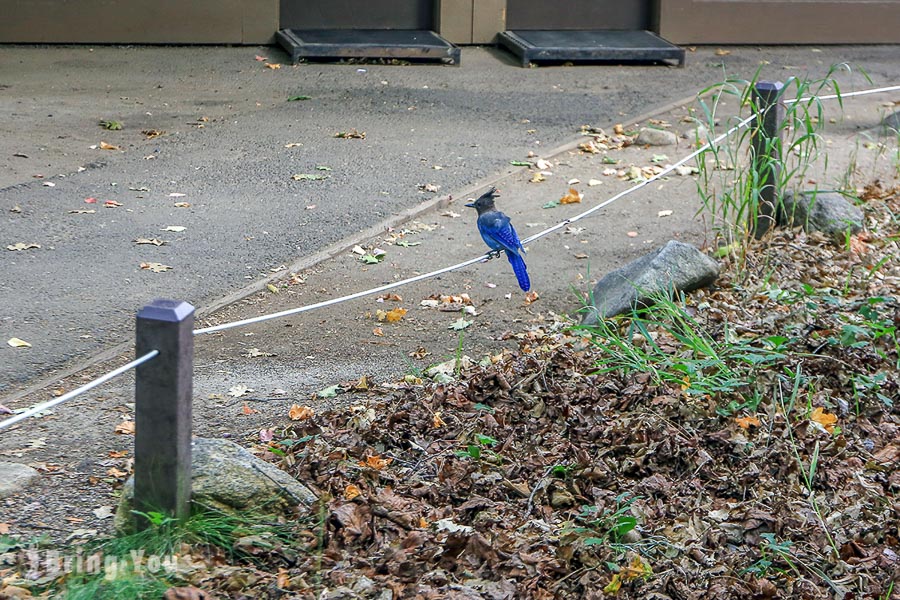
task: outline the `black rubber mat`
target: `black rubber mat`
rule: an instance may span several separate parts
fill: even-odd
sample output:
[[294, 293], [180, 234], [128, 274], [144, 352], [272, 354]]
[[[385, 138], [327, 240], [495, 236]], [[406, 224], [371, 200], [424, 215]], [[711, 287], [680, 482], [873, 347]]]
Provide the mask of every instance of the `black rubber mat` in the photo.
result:
[[323, 29], [319, 30], [282, 29], [276, 34], [279, 43], [291, 56], [293, 62], [306, 58], [324, 59], [369, 58], [431, 60], [442, 61], [457, 65], [460, 61], [460, 49], [434, 32], [426, 30]]
[[522, 60], [522, 66], [543, 61], [566, 62], [614, 62], [618, 63], [637, 62], [658, 62], [673, 61], [679, 66], [684, 66], [685, 50], [648, 31], [624, 30], [509, 30], [499, 33], [499, 43]]

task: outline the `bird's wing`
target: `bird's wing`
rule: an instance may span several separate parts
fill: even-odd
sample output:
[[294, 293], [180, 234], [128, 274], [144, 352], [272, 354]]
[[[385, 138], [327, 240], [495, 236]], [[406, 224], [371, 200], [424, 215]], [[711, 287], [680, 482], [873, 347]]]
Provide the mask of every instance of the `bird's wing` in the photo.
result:
[[521, 243], [515, 230], [511, 224], [509, 217], [504, 214], [499, 212], [487, 213], [478, 219], [479, 227], [483, 237], [489, 237], [500, 246], [496, 247], [492, 244], [488, 243], [488, 245], [497, 249], [501, 248], [516, 255], [522, 247]]

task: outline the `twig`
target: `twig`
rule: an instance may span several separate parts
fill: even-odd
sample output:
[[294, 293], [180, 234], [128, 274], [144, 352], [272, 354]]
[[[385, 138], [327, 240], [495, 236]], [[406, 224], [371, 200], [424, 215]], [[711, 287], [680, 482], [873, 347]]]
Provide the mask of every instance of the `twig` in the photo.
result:
[[547, 477], [553, 469], [555, 465], [550, 465], [545, 471], [532, 490], [531, 494], [529, 496], [525, 516], [527, 516], [531, 514], [533, 507], [533, 501], [534, 497], [538, 490], [544, 486], [542, 484]]

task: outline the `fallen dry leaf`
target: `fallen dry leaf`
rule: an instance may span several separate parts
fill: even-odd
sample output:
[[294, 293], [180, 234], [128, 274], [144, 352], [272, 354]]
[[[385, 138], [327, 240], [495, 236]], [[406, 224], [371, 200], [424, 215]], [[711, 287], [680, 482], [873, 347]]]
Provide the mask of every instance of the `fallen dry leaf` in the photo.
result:
[[14, 251], [21, 251], [31, 249], [41, 248], [41, 244], [31, 243], [26, 243], [20, 242], [15, 244], [6, 246], [7, 250]]
[[382, 458], [376, 455], [377, 456], [368, 456], [364, 462], [360, 462], [361, 467], [362, 466], [371, 468], [375, 470], [381, 470], [391, 464], [393, 460], [392, 458]]
[[545, 177], [539, 172], [533, 174], [532, 179], [531, 177], [530, 182], [535, 183], [539, 183], [545, 181]]
[[192, 205], [188, 202], [175, 202], [173, 206], [177, 208], [187, 208], [191, 206]]
[[114, 432], [117, 434], [134, 434], [135, 430], [135, 421], [125, 421], [120, 423], [115, 427]]
[[350, 129], [352, 130], [338, 132], [334, 134], [334, 138], [351, 139], [366, 139], [366, 132], [360, 132], [355, 129]]
[[32, 347], [32, 345], [28, 342], [16, 337], [8, 339], [7, 344], [12, 347]]
[[288, 415], [291, 421], [299, 421], [306, 420], [314, 416], [315, 413], [313, 409], [307, 406], [302, 406], [295, 404], [290, 407]]
[[163, 240], [156, 238], [138, 238], [134, 240], [134, 244], [141, 245], [148, 245], [161, 246], [167, 244], [167, 242]]
[[283, 66], [282, 65], [278, 63], [266, 63], [265, 67], [274, 70], [279, 69]]
[[248, 405], [245, 403], [242, 407], [242, 414], [247, 415], [249, 415], [258, 413], [258, 410], [252, 408]]
[[151, 262], [147, 263], [140, 263], [140, 268], [145, 270], [149, 270], [156, 273], [165, 272], [173, 269], [174, 267], [155, 262]]
[[102, 150], [120, 150], [122, 149], [118, 146], [111, 144], [108, 143], [104, 141], [100, 141], [99, 148]]
[[722, 48], [717, 48], [715, 51], [715, 55], [718, 56], [726, 56], [731, 54], [731, 50], [724, 49]]
[[525, 305], [529, 305], [533, 303], [539, 299], [539, 296], [537, 292], [532, 290], [533, 291], [526, 292], [524, 300]]
[[123, 204], [117, 201], [113, 200], [106, 200], [103, 205], [107, 208], [114, 208], [118, 207], [123, 206]]
[[822, 426], [828, 433], [834, 433], [834, 427], [838, 420], [836, 415], [828, 413], [821, 407], [816, 407], [810, 416], [810, 420]]
[[759, 427], [760, 423], [759, 419], [754, 416], [744, 416], [742, 417], [736, 417], [735, 421], [740, 427], [747, 430], [750, 426]]
[[584, 195], [580, 193], [574, 188], [569, 188], [568, 192], [560, 199], [560, 204], [567, 204], [580, 203]]
[[385, 321], [391, 323], [399, 322], [408, 311], [401, 307], [399, 307], [388, 311], [384, 311], [380, 310], [376, 311], [376, 318], [380, 321]]
[[354, 484], [349, 484], [345, 487], [343, 495], [346, 500], [352, 500], [357, 497], [361, 495], [360, 489]]
[[230, 387], [228, 391], [228, 395], [236, 398], [244, 395], [249, 392], [254, 391], [244, 385], [238, 385]]
[[259, 357], [272, 357], [277, 356], [276, 354], [262, 351], [255, 347], [253, 348], [249, 348], [245, 356], [252, 358]]

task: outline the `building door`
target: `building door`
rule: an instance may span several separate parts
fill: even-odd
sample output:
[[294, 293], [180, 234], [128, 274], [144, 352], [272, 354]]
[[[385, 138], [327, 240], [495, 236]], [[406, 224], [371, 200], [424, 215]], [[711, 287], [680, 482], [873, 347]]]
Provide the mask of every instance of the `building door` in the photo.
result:
[[845, 0], [839, 1], [793, 0], [659, 0], [659, 34], [674, 43], [685, 44], [772, 44], [900, 43], [900, 0]]
[[411, 30], [431, 30], [434, 26], [434, 0], [280, 0], [280, 28], [287, 29], [386, 29]]

